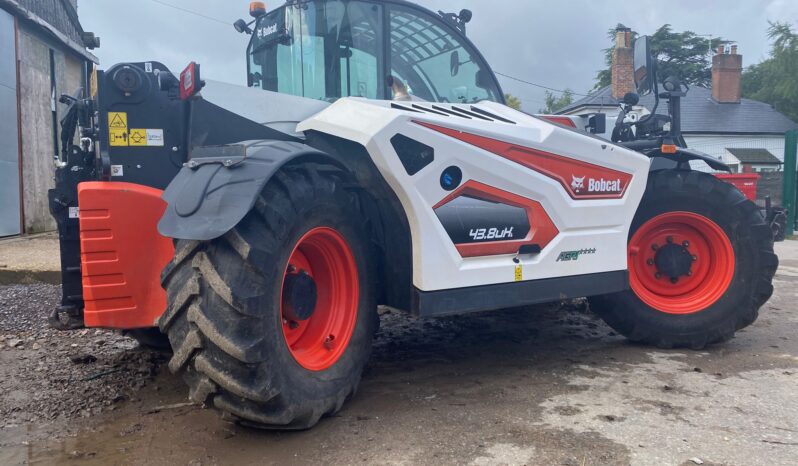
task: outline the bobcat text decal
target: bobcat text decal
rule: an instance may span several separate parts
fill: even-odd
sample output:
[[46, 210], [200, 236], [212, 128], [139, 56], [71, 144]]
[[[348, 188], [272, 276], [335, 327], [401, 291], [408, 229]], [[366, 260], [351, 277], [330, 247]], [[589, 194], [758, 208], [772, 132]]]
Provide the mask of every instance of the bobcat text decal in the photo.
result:
[[603, 178], [596, 179], [590, 178], [585, 183], [586, 176], [579, 178], [572, 175], [572, 180], [571, 187], [574, 193], [579, 194], [585, 192], [591, 194], [597, 193], [614, 194], [619, 194], [623, 192], [624, 186], [620, 178], [613, 180], [607, 180]]

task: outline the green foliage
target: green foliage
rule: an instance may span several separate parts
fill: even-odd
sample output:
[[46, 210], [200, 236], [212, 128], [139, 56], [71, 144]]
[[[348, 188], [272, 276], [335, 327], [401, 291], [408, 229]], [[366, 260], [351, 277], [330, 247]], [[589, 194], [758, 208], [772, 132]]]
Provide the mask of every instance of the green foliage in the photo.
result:
[[511, 94], [507, 93], [506, 95], [505, 93], [505, 99], [507, 106], [520, 111], [522, 107], [521, 100]]
[[776, 22], [770, 24], [768, 35], [773, 42], [770, 58], [760, 63], [747, 68], [743, 74], [743, 96], [770, 104], [794, 121], [798, 121], [798, 65], [798, 34], [794, 31], [792, 26], [786, 23]]
[[[710, 51], [728, 42], [720, 38], [713, 38], [711, 42], [707, 38], [699, 36], [692, 31], [674, 32], [669, 24], [664, 24], [651, 36], [650, 45], [652, 54], [658, 61], [658, 75], [661, 80], [671, 76], [677, 77], [687, 84], [709, 87], [711, 83], [711, 70]], [[597, 73], [595, 89], [599, 89], [611, 84], [611, 68], [613, 47], [604, 50], [605, 54], [605, 61], [608, 67]], [[614, 43], [617, 28], [625, 28], [624, 24], [620, 24], [608, 31], [608, 37]], [[637, 33], [633, 33], [633, 42], [638, 37]]]
[[566, 89], [558, 98], [554, 93], [547, 91], [545, 93], [545, 101], [546, 107], [539, 110], [539, 113], [544, 114], [553, 114], [565, 107], [573, 102], [573, 93], [570, 89]]

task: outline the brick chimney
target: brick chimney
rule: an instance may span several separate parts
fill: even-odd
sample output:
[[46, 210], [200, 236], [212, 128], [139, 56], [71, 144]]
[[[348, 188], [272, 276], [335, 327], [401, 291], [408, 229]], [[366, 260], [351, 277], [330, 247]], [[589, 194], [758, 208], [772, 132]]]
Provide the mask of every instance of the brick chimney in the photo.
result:
[[732, 45], [731, 47], [719, 46], [717, 50], [717, 54], [712, 58], [712, 96], [715, 101], [719, 103], [740, 103], [742, 91], [741, 85], [742, 73], [742, 55], [737, 54], [737, 45]]
[[624, 95], [630, 92], [635, 92], [634, 73], [634, 52], [631, 45], [632, 33], [631, 29], [627, 28], [618, 28], [616, 31], [616, 42], [612, 54], [612, 66], [611, 70], [612, 88], [612, 96], [617, 99], [622, 99]]

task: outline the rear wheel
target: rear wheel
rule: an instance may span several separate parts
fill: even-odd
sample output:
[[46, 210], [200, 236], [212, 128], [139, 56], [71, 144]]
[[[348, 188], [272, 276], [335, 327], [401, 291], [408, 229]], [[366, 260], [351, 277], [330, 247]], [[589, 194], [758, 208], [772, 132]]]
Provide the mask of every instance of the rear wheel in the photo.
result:
[[377, 327], [376, 302], [370, 262], [370, 242], [354, 196], [343, 190], [339, 172], [302, 166], [283, 169], [267, 184], [252, 210], [230, 233], [209, 242], [178, 241], [174, 260], [162, 274], [170, 305], [158, 325], [169, 336], [174, 352], [169, 369], [182, 375], [190, 386], [190, 399], [215, 406], [229, 419], [263, 428], [302, 429], [315, 425], [323, 415], [335, 413], [355, 391], [370, 353], [372, 339]]
[[590, 298], [591, 306], [608, 324], [631, 340], [665, 347], [689, 347], [699, 349], [709, 344], [730, 339], [736, 331], [756, 321], [759, 309], [772, 295], [772, 279], [779, 261], [773, 252], [772, 233], [755, 204], [745, 198], [736, 188], [709, 175], [697, 172], [666, 170], [652, 173], [646, 191], [631, 228], [628, 250], [630, 291]]

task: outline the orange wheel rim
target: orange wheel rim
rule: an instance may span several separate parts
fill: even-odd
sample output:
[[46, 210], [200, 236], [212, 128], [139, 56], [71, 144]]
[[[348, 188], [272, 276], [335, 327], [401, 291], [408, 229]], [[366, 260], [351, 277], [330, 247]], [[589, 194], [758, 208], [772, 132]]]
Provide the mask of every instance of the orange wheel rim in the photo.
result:
[[[285, 269], [281, 294], [281, 313], [283, 336], [294, 359], [303, 367], [312, 371], [322, 371], [334, 365], [344, 353], [350, 341], [355, 327], [359, 297], [358, 271], [352, 251], [343, 236], [333, 228], [321, 227], [307, 232], [298, 242], [291, 254]], [[293, 303], [289, 302], [293, 294], [288, 287], [290, 281], [295, 281], [299, 275], [307, 288], [310, 278], [317, 293], [311, 316], [301, 319], [297, 318]]]
[[720, 299], [730, 286], [735, 272], [735, 253], [729, 238], [720, 226], [708, 218], [691, 212], [669, 212], [650, 219], [639, 228], [629, 241], [628, 262], [631, 289], [645, 304], [659, 311], [670, 314], [692, 314], [705, 310]]

